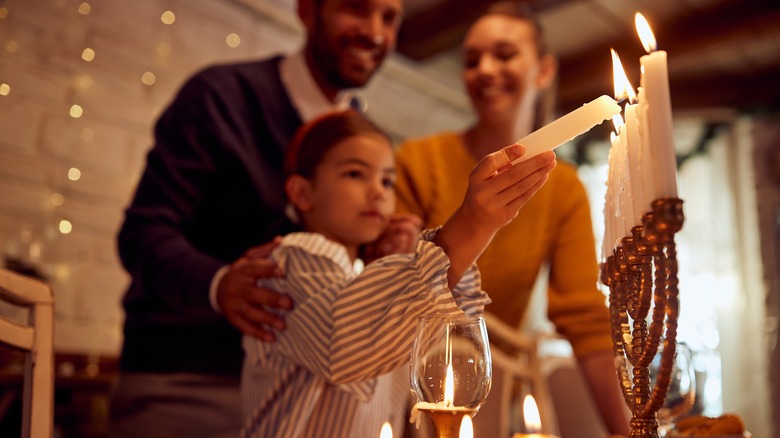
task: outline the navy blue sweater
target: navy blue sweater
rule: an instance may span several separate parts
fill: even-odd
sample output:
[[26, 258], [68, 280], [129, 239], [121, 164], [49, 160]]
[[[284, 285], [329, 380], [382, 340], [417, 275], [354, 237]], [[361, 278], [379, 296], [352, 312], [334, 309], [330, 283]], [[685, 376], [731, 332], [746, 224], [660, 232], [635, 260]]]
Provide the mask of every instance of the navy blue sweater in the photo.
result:
[[123, 301], [126, 314], [121, 365], [122, 371], [189, 372], [238, 375], [242, 362], [241, 334], [220, 315], [212, 310], [208, 296], [210, 282], [218, 268], [235, 260], [249, 247], [267, 242], [277, 235], [290, 231], [292, 227], [284, 218], [283, 162], [286, 145], [302, 122], [285, 91], [279, 76], [279, 56], [265, 61], [209, 67], [190, 78], [157, 122], [154, 146], [147, 156], [147, 165], [118, 236], [118, 245], [121, 261], [133, 279]]

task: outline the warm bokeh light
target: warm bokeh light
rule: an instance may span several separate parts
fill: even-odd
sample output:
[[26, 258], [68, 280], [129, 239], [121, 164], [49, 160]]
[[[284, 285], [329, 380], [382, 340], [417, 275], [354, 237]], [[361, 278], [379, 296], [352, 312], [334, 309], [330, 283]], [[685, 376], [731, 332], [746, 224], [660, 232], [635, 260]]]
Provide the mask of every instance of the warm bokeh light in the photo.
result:
[[71, 233], [73, 228], [71, 222], [67, 220], [63, 219], [59, 221], [58, 228], [61, 234], [67, 234]]
[[87, 74], [80, 74], [77, 79], [77, 86], [83, 89], [87, 89], [91, 87], [93, 83], [93, 80], [91, 76]]
[[459, 438], [474, 438], [473, 427], [473, 423], [470, 415], [464, 415], [462, 420], [461, 425], [459, 432]]
[[240, 45], [241, 41], [241, 39], [239, 35], [235, 33], [232, 33], [228, 34], [225, 41], [226, 41], [226, 45], [231, 48], [236, 48]]
[[537, 433], [541, 432], [541, 423], [540, 414], [535, 401], [532, 395], [529, 394], [524, 397], [523, 406], [524, 420], [527, 432], [532, 433]]
[[95, 135], [94, 131], [92, 129], [88, 128], [83, 128], [81, 132], [81, 139], [88, 142], [93, 140]]
[[83, 114], [83, 109], [80, 105], [76, 104], [75, 104], [71, 106], [69, 113], [71, 117], [76, 118], [80, 118]]
[[169, 25], [170, 25], [174, 23], [176, 18], [175, 15], [172, 11], [169, 10], [164, 12], [161, 16], [161, 20], [164, 24]]
[[380, 433], [380, 438], [393, 438], [393, 433], [392, 428], [389, 422], [385, 422], [382, 426]]
[[637, 12], [635, 15], [635, 24], [637, 32], [643, 45], [645, 49], [648, 53], [655, 51], [657, 47], [657, 43], [649, 24], [645, 18], [642, 14]]
[[84, 61], [90, 62], [94, 60], [95, 56], [95, 51], [89, 47], [84, 49], [81, 56]]
[[151, 86], [156, 82], [156, 75], [149, 71], [147, 71], [143, 73], [141, 77], [141, 81], [144, 85]]
[[78, 12], [82, 15], [88, 15], [91, 11], [91, 6], [90, 4], [86, 2], [82, 2], [79, 6], [78, 8]]
[[81, 172], [78, 168], [72, 167], [68, 170], [68, 171], [67, 175], [69, 180], [74, 181], [78, 181], [81, 177]]
[[8, 15], [8, 9], [5, 7], [0, 7], [0, 19], [3, 19], [7, 17]]
[[15, 40], [11, 40], [6, 43], [6, 44], [5, 48], [8, 53], [15, 53], [18, 49], [18, 44]]
[[54, 192], [51, 196], [51, 204], [54, 206], [62, 206], [64, 202], [64, 197], [62, 194]]
[[163, 58], [167, 57], [171, 54], [172, 50], [171, 46], [167, 43], [166, 42], [162, 42], [157, 45], [156, 50], [157, 55]]
[[9, 85], [6, 83], [0, 83], [0, 95], [5, 96], [6, 96], [10, 93], [11, 89], [10, 85]]

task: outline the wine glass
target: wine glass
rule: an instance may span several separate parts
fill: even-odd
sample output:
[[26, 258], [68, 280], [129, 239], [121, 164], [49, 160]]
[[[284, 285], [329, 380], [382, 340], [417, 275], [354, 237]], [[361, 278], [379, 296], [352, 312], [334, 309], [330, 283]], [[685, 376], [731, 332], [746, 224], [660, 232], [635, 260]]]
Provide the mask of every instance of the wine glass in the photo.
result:
[[[693, 354], [690, 348], [684, 343], [677, 343], [675, 356], [671, 373], [669, 389], [664, 403], [657, 413], [657, 419], [659, 426], [659, 437], [666, 437], [673, 427], [675, 421], [681, 418], [690, 412], [694, 405], [696, 393], [695, 371], [693, 365]], [[662, 344], [649, 367], [651, 387], [655, 386], [663, 348]]]
[[434, 314], [419, 318], [411, 362], [411, 386], [418, 400], [413, 409], [413, 418], [423, 412], [432, 422], [438, 438], [457, 437], [464, 414], [473, 417], [485, 401], [491, 387], [492, 375], [492, 362], [487, 331], [484, 318], [477, 316], [454, 316]]

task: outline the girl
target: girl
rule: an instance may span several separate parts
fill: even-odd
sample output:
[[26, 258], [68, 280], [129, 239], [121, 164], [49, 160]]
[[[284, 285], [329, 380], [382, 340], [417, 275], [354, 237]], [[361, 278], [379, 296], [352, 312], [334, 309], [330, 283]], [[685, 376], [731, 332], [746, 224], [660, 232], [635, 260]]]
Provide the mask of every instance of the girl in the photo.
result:
[[[391, 141], [362, 115], [350, 110], [321, 116], [300, 129], [287, 152], [285, 193], [305, 232], [286, 235], [271, 256], [286, 273], [285, 278], [261, 279], [265, 287], [288, 294], [297, 305], [286, 316], [287, 330], [277, 333], [277, 342], [270, 344], [245, 335], [245, 359], [242, 387], [246, 424], [242, 435], [253, 437], [361, 437], [378, 436], [383, 422], [390, 421], [396, 431], [403, 428], [409, 388], [407, 366], [417, 320], [425, 314], [479, 314], [489, 299], [481, 290], [479, 273], [473, 263], [498, 229], [507, 224], [527, 200], [543, 185], [556, 162], [552, 151], [512, 167], [508, 163], [522, 155], [522, 147], [514, 144], [483, 158], [469, 177], [469, 188], [460, 207], [443, 226], [417, 235], [418, 220], [410, 216], [395, 217], [395, 161]], [[356, 273], [355, 262], [367, 244], [373, 244], [373, 251], [363, 251], [385, 257], [369, 256], [364, 271]]]

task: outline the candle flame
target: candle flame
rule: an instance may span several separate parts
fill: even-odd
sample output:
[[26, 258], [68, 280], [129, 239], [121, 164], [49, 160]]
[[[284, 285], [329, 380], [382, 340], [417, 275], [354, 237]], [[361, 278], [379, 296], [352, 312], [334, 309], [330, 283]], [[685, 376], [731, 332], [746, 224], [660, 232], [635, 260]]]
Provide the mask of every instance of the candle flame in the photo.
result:
[[460, 429], [459, 434], [459, 438], [473, 438], [473, 425], [471, 417], [468, 415], [464, 415], [462, 420]]
[[627, 97], [630, 103], [636, 103], [637, 97], [633, 87], [628, 79], [619, 57], [615, 50], [611, 49], [613, 65], [614, 91], [616, 100], [620, 100]]
[[384, 422], [382, 426], [380, 434], [380, 438], [393, 438], [393, 433], [392, 428], [389, 422]]
[[532, 395], [529, 394], [525, 396], [523, 403], [524, 421], [528, 433], [541, 433], [541, 421], [539, 412], [535, 401]]
[[448, 364], [446, 372], [445, 384], [444, 389], [444, 402], [445, 406], [452, 406], [454, 397], [454, 375], [452, 367], [452, 364]]
[[617, 114], [611, 118], [615, 127], [615, 133], [619, 134], [622, 126], [625, 124], [623, 119], [621, 115]]
[[635, 15], [635, 26], [641, 41], [647, 53], [651, 53], [657, 49], [657, 45], [655, 37], [651, 29], [649, 24], [645, 18], [641, 13], [637, 12]]

